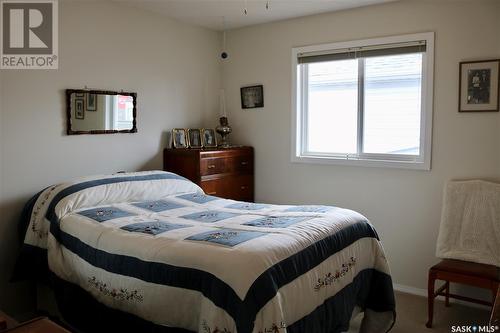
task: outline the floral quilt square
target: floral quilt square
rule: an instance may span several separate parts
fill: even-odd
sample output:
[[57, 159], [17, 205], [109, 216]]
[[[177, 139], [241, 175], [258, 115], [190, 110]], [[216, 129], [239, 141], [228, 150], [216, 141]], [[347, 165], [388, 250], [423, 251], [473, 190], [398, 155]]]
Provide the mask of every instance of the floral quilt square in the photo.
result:
[[199, 212], [186, 215], [179, 217], [184, 219], [191, 220], [201, 222], [212, 223], [220, 221], [226, 219], [232, 218], [236, 216], [239, 216], [241, 214], [229, 213], [231, 212], [213, 211], [205, 211], [203, 212]]
[[185, 238], [188, 240], [208, 242], [215, 243], [223, 245], [232, 247], [255, 238], [267, 235], [267, 233], [258, 232], [250, 231], [246, 231], [231, 229], [220, 229], [211, 231], [198, 234]]
[[178, 196], [176, 197], [186, 200], [190, 201], [195, 203], [202, 204], [219, 199], [218, 197], [211, 196], [200, 193], [189, 193], [191, 194], [186, 194]]
[[148, 222], [136, 223], [128, 225], [121, 227], [121, 229], [131, 232], [135, 232], [144, 233], [152, 235], [157, 235], [169, 231], [182, 228], [191, 227], [188, 225], [177, 224], [158, 221], [151, 221], [153, 222]]
[[289, 208], [284, 211], [289, 212], [302, 212], [321, 213], [325, 213], [333, 209], [333, 207], [326, 206], [308, 205], [305, 205], [301, 206], [294, 206]]
[[114, 219], [131, 216], [135, 216], [137, 214], [132, 213], [113, 207], [102, 207], [100, 208], [96, 208], [78, 212], [78, 214], [92, 219], [99, 222], [103, 222]]
[[310, 217], [281, 216], [270, 216], [268, 217], [260, 218], [255, 220], [244, 223], [243, 225], [258, 227], [277, 228], [285, 228], [297, 223], [310, 219], [312, 218]]
[[131, 205], [144, 209], [155, 212], [159, 212], [169, 210], [185, 207], [186, 206], [173, 202], [164, 200], [160, 200], [158, 201], [148, 201], [136, 203], [132, 203]]
[[231, 209], [248, 210], [260, 210], [269, 207], [269, 205], [265, 204], [257, 204], [253, 203], [239, 202], [240, 203], [235, 203], [225, 207]]

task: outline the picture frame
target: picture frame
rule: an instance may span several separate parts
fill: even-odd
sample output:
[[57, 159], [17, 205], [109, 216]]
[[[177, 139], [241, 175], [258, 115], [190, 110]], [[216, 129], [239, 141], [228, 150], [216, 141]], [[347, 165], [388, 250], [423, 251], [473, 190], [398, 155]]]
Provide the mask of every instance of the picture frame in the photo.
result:
[[84, 99], [77, 98], [76, 100], [75, 98], [75, 109], [74, 107], [75, 113], [75, 119], [78, 119], [83, 120], [85, 117], [84, 103]]
[[208, 148], [216, 148], [218, 145], [216, 133], [215, 129], [209, 128], [206, 128], [202, 129], [202, 143], [203, 147]]
[[249, 86], [240, 88], [241, 100], [241, 105], [242, 109], [264, 108], [264, 98], [263, 85], [255, 85], [253, 86]]
[[459, 112], [499, 112], [500, 78], [499, 72], [500, 68], [500, 59], [494, 59], [492, 60], [484, 60], [460, 62], [459, 85]]
[[202, 138], [201, 129], [188, 129], [187, 132], [188, 144], [189, 148], [202, 148]]
[[174, 148], [186, 148], [188, 147], [188, 143], [187, 139], [186, 130], [181, 128], [176, 128], [172, 130], [172, 143]]
[[87, 101], [86, 106], [86, 110], [89, 111], [97, 111], [97, 94], [87, 93], [86, 100]]

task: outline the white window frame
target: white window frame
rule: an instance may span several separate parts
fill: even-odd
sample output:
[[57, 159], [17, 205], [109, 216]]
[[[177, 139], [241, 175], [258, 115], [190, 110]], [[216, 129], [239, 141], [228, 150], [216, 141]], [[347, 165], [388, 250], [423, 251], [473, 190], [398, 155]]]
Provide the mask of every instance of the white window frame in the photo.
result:
[[[421, 33], [386, 37], [316, 45], [292, 48], [292, 122], [291, 161], [301, 163], [334, 164], [356, 166], [402, 168], [409, 169], [430, 170], [431, 166], [432, 131], [433, 105], [434, 44], [434, 32]], [[416, 41], [426, 41], [426, 50], [422, 57], [422, 80], [421, 103], [420, 142], [419, 156], [413, 156], [393, 154], [375, 154], [371, 153], [353, 154], [312, 153], [306, 152], [307, 142], [307, 118], [306, 111], [307, 100], [303, 100], [302, 91], [308, 87], [307, 78], [307, 66], [301, 66], [299, 72], [298, 59], [300, 54], [308, 53], [325, 52], [343, 49], [401, 43], [413, 42]], [[358, 113], [358, 121], [362, 127], [363, 119]], [[363, 144], [359, 138], [362, 134], [358, 133], [358, 145]], [[302, 76], [306, 79], [301, 80]]]

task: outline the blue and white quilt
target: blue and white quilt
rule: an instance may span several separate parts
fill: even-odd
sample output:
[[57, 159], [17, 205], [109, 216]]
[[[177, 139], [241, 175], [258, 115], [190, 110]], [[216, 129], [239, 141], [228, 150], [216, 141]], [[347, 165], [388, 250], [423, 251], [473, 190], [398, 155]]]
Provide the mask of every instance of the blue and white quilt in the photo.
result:
[[381, 333], [389, 331], [394, 322], [394, 299], [389, 269], [382, 246], [372, 225], [361, 215], [351, 210], [324, 206], [291, 206], [245, 203], [205, 195], [199, 186], [173, 173], [154, 171], [88, 178], [49, 187], [37, 195], [29, 213], [30, 217], [24, 246], [46, 250], [49, 270], [58, 277], [80, 287], [102, 304], [139, 317], [157, 325], [180, 328], [193, 332], [260, 333], [291, 332], [326, 333], [347, 331], [353, 312], [365, 311], [360, 332]]

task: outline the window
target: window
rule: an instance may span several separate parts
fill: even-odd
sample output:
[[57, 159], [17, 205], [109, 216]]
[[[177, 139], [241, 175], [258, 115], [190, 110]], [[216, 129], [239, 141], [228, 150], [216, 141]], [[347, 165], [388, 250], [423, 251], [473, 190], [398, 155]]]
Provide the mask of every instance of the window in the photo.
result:
[[433, 33], [418, 34], [295, 48], [293, 50], [294, 94], [293, 161], [303, 162], [336, 163], [354, 165], [381, 166], [421, 169], [430, 169], [432, 120], [433, 47], [434, 37]]

